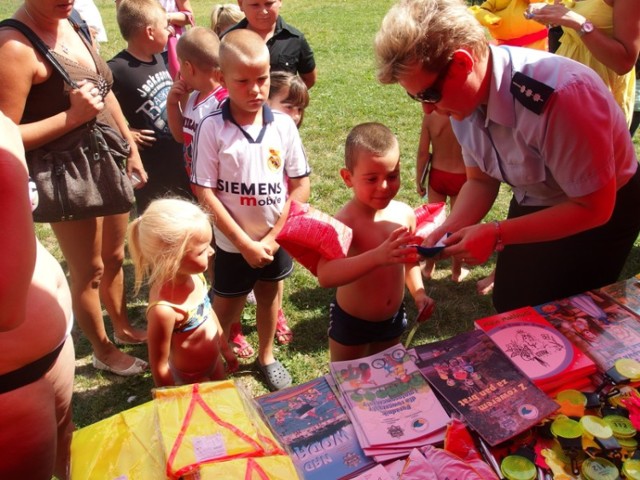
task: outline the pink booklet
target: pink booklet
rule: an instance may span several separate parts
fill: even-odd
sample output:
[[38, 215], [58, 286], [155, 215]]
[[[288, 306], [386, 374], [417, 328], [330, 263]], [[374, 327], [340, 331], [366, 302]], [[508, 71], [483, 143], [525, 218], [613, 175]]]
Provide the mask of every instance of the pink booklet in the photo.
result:
[[487, 333], [494, 342], [509, 358], [517, 366], [539, 387], [546, 392], [580, 378], [584, 378], [598, 371], [595, 363], [532, 307], [524, 307], [476, 320], [475, 326]]
[[414, 358], [399, 344], [374, 355], [354, 360], [330, 363], [330, 369], [347, 413], [364, 437], [363, 448], [378, 445], [390, 446], [399, 443], [406, 445], [409, 441], [425, 438], [444, 427], [449, 422], [449, 417], [416, 365]]

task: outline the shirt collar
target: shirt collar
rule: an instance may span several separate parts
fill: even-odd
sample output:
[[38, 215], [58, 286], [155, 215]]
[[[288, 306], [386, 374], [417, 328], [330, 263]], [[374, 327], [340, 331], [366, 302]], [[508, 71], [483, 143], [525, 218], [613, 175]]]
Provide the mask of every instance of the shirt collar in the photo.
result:
[[281, 16], [279, 14], [276, 20], [276, 23], [273, 36], [274, 35], [275, 36], [283, 30], [288, 30], [288, 26]]
[[515, 68], [513, 64], [511, 54], [507, 47], [498, 47], [490, 45], [490, 57], [489, 61], [492, 67], [486, 118], [487, 123], [490, 121], [509, 127], [514, 127], [516, 118], [515, 111], [515, 102], [513, 96], [510, 92], [511, 83]]
[[[285, 29], [288, 32], [293, 35], [296, 33], [290, 29], [292, 28], [284, 21], [284, 19], [278, 14], [274, 31], [273, 36], [275, 36]], [[248, 21], [245, 17], [232, 29], [240, 28], [244, 28], [244, 29], [248, 28]]]
[[[230, 108], [230, 100], [228, 99], [224, 101], [221, 108], [224, 121], [230, 121], [236, 124], [235, 120], [232, 115]], [[263, 125], [274, 122], [274, 117], [273, 112], [270, 108], [265, 102], [262, 107], [262, 111]]]

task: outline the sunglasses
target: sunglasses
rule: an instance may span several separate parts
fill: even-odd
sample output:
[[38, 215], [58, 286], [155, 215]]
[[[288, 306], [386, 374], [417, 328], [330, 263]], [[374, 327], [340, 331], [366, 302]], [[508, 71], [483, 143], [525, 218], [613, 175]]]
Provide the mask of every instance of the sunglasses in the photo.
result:
[[414, 95], [407, 92], [408, 96], [414, 100], [421, 103], [434, 104], [440, 101], [442, 97], [442, 94], [440, 90], [443, 82], [448, 72], [450, 65], [451, 59], [440, 72], [430, 87], [423, 90]]

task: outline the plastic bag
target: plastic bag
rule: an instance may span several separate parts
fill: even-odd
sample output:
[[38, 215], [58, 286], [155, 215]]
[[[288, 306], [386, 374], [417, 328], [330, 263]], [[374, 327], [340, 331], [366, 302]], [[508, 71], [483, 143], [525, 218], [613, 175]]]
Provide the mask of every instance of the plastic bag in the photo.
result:
[[297, 480], [299, 477], [293, 464], [291, 458], [285, 455], [275, 455], [271, 456], [234, 460], [200, 466], [199, 473], [194, 475], [194, 479], [203, 480], [238, 479], [255, 480]]
[[153, 402], [148, 402], [73, 432], [74, 433], [71, 447], [71, 476], [72, 480], [107, 479], [147, 480], [165, 478], [164, 458], [155, 427]]
[[232, 380], [223, 381], [157, 389], [153, 390], [157, 424], [166, 461], [166, 473], [168, 477], [175, 478], [196, 471], [199, 467], [209, 463], [227, 461], [242, 457], [258, 457], [285, 453], [259, 416], [249, 398], [237, 388]]
[[352, 240], [352, 231], [348, 226], [328, 215], [312, 207], [308, 204], [292, 201], [289, 213], [286, 222], [276, 240], [290, 255], [313, 274], [317, 276], [317, 265], [320, 258], [334, 259], [346, 257], [349, 248]]
[[439, 226], [443, 223], [446, 218], [446, 204], [443, 202], [435, 202], [437, 203], [424, 204], [418, 207], [414, 210], [416, 218], [416, 230], [415, 235], [425, 238]]

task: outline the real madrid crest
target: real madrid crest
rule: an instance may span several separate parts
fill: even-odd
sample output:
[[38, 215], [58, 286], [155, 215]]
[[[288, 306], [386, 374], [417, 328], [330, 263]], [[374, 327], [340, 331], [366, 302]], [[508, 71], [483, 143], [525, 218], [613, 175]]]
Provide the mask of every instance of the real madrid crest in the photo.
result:
[[269, 155], [267, 160], [267, 164], [270, 170], [277, 171], [281, 168], [282, 164], [282, 159], [279, 151], [273, 148], [269, 148]]

